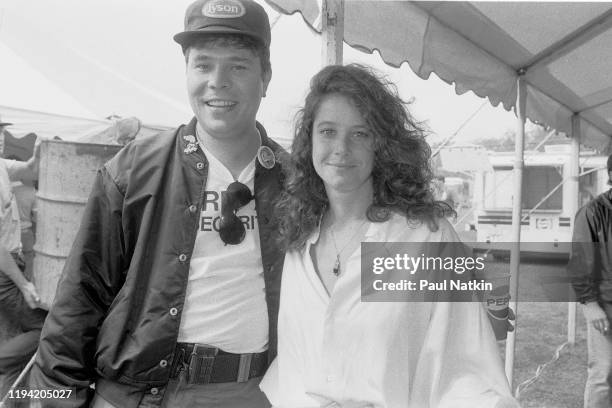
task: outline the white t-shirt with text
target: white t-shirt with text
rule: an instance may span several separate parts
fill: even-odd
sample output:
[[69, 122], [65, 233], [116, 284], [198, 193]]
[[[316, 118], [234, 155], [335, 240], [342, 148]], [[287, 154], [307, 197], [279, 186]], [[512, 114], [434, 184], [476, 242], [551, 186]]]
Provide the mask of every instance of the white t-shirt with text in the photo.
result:
[[[201, 212], [198, 232], [190, 264], [189, 278], [178, 338], [179, 342], [206, 344], [233, 353], [251, 353], [265, 351], [268, 346], [268, 319], [258, 225], [254, 199], [237, 211], [237, 216], [243, 221], [246, 231], [245, 239], [238, 245], [226, 245], [220, 238], [218, 230], [221, 213], [221, 195], [234, 180], [229, 170], [208, 151], [204, 149], [209, 165], [204, 202]], [[255, 159], [241, 172], [237, 180], [247, 186], [254, 193]]]

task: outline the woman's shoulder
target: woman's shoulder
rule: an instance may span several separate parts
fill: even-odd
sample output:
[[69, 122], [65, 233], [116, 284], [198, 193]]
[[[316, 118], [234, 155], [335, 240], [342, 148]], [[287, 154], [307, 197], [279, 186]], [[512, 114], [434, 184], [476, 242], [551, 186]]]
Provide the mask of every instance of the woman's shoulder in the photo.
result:
[[386, 237], [385, 241], [390, 242], [405, 242], [426, 241], [433, 242], [438, 241], [442, 242], [449, 241], [459, 241], [459, 238], [454, 228], [446, 218], [435, 218], [436, 229], [433, 223], [422, 220], [409, 219], [406, 215], [399, 212], [394, 211], [388, 220], [382, 223], [379, 228]]
[[441, 241], [454, 241], [458, 242], [460, 239], [456, 231], [452, 225], [447, 218], [440, 218], [437, 220], [438, 226], [438, 230], [440, 234]]

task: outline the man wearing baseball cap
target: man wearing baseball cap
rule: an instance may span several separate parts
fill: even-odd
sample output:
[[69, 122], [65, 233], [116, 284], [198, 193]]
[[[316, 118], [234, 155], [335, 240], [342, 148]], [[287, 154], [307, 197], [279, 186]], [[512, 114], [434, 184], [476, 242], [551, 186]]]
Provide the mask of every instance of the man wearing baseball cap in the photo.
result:
[[[130, 143], [99, 171], [76, 239], [66, 264], [55, 300], [44, 328], [32, 377], [32, 389], [76, 389], [73, 397], [65, 399], [40, 399], [41, 406], [146, 407], [269, 407], [269, 403], [257, 385], [276, 352], [276, 325], [283, 254], [275, 245], [272, 207], [281, 189], [280, 147], [270, 139], [255, 118], [271, 77], [269, 57], [270, 25], [263, 7], [251, 0], [198, 0], [187, 8], [184, 31], [173, 37], [185, 54], [188, 98], [195, 117], [188, 125]], [[89, 386], [95, 383], [95, 396]]]
[[[568, 268], [577, 299], [583, 306], [583, 310], [587, 323], [588, 373], [584, 396], [584, 408], [608, 408], [612, 406], [612, 232], [612, 188], [607, 191], [593, 199], [578, 211], [575, 218], [572, 242], [572, 253]], [[607, 159], [608, 184], [612, 186], [612, 154]]]

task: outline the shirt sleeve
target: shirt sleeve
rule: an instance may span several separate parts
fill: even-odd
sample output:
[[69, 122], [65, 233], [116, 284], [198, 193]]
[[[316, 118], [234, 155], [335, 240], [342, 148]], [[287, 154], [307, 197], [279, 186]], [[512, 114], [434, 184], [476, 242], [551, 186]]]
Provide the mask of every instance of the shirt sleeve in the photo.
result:
[[489, 323], [481, 304], [476, 302], [463, 302], [459, 303], [441, 302], [435, 304], [433, 312], [414, 375], [413, 393], [410, 407], [469, 408], [519, 407], [518, 403], [513, 399], [502, 366], [500, 355]]
[[125, 252], [121, 218], [123, 195], [104, 167], [97, 174], [79, 229], [59, 283], [55, 299], [43, 328], [36, 359], [30, 377], [31, 389], [66, 389], [76, 387], [75, 397], [62, 400], [40, 400], [40, 407], [87, 407], [92, 396], [90, 385], [95, 377], [95, 346], [99, 328], [113, 299], [123, 283]]
[[[503, 368], [502, 362], [489, 319], [482, 304], [474, 300], [470, 302], [435, 302], [414, 375], [413, 393], [409, 407], [467, 408], [520, 407], [512, 396]], [[471, 250], [459, 244], [460, 239], [454, 229], [447, 220], [440, 220], [441, 241], [453, 243], [453, 256], [472, 256]], [[467, 279], [473, 279], [473, 270], [465, 273]]]
[[574, 229], [572, 239], [572, 244], [571, 255], [567, 270], [578, 301], [582, 303], [597, 301], [598, 297], [598, 289], [596, 284], [597, 276], [600, 267], [599, 262], [597, 240], [597, 236], [595, 232], [594, 217], [593, 211], [588, 207], [582, 207], [576, 215], [574, 223]]
[[17, 160], [7, 159], [2, 158], [1, 160], [4, 162], [8, 173], [10, 179], [11, 178], [12, 179], [16, 170], [16, 166]]
[[8, 177], [8, 173], [6, 167], [0, 162], [0, 222], [3, 222], [5, 218], [11, 213], [11, 198], [12, 194], [11, 189], [11, 185]]

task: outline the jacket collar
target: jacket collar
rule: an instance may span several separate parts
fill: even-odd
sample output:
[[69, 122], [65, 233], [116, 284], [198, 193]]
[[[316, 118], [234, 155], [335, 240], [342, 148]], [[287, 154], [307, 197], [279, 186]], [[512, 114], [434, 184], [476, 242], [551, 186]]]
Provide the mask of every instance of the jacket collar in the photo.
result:
[[[261, 137], [261, 145], [257, 153], [256, 162], [256, 172], [266, 172], [271, 170], [279, 164], [279, 156], [283, 151], [278, 144], [268, 137], [267, 133], [262, 125], [256, 121], [256, 127]], [[194, 117], [188, 124], [183, 127], [179, 133], [181, 148], [185, 155], [190, 155], [201, 149], [199, 149], [198, 141], [196, 135], [196, 131], [197, 119]]]

